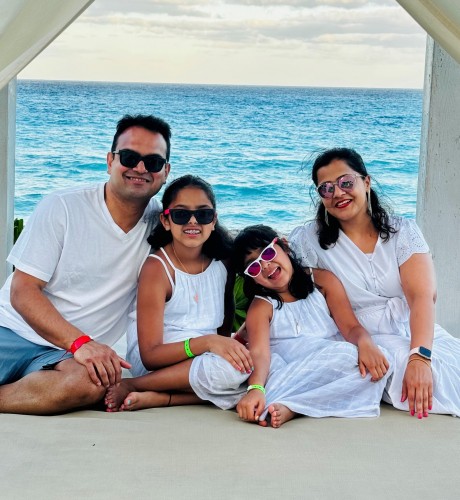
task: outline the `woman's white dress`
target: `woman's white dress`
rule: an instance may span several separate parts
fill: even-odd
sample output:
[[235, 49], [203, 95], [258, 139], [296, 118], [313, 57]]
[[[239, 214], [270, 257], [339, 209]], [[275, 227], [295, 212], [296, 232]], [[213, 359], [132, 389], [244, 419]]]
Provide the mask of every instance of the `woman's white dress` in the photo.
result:
[[[383, 399], [399, 409], [408, 410], [408, 402], [400, 403], [402, 383], [407, 364], [410, 342], [409, 316], [410, 312], [400, 281], [399, 267], [415, 253], [428, 253], [429, 249], [415, 221], [397, 217], [391, 217], [390, 222], [397, 231], [386, 243], [380, 237], [372, 254], [365, 254], [341, 231], [335, 245], [325, 250], [320, 247], [318, 240], [316, 221], [297, 228], [291, 233], [289, 240], [292, 249], [305, 267], [326, 269], [332, 272], [342, 281], [352, 306], [360, 322], [369, 332], [377, 344], [384, 347], [394, 355], [394, 374], [390, 379]], [[435, 325], [432, 353], [432, 365], [434, 385], [433, 413], [460, 415], [460, 340], [453, 337], [438, 325]]]
[[[306, 298], [290, 303], [284, 303], [281, 309], [277, 309], [277, 302], [270, 298], [257, 297], [253, 300], [265, 300], [272, 304], [273, 315], [270, 327], [270, 342], [271, 360], [269, 374], [266, 384], [266, 408], [261, 417], [264, 418], [271, 403], [281, 403], [297, 413], [314, 417], [371, 417], [378, 416], [381, 397], [389, 372], [385, 378], [376, 383], [371, 382], [369, 374], [363, 379], [358, 368], [358, 357], [357, 348], [349, 343], [336, 341], [339, 335], [336, 325], [330, 316], [324, 297], [316, 290]], [[215, 379], [207, 379], [205, 375], [213, 372], [208, 369], [201, 374], [198, 367], [197, 379], [200, 383], [200, 388], [193, 388], [202, 399], [208, 399], [221, 408], [230, 408], [236, 405], [246, 391], [246, 384], [234, 390], [232, 395], [229, 391], [221, 396], [215, 392], [216, 380], [220, 378], [219, 374], [215, 373]]]
[[[164, 261], [156, 255], [149, 255], [149, 258], [156, 258], [162, 263], [172, 287], [172, 295], [165, 305], [164, 316], [164, 343], [171, 343], [210, 334], [217, 334], [217, 330], [222, 324], [224, 320], [224, 301], [227, 270], [224, 264], [220, 261], [213, 260], [204, 272], [194, 275], [188, 274], [175, 267], [165, 251], [161, 248], [162, 254], [174, 270], [175, 279], [174, 281]], [[197, 365], [201, 366], [203, 356], [207, 361], [207, 368], [213, 372], [218, 371], [220, 375], [218, 391], [222, 388], [233, 388], [238, 387], [248, 378], [248, 374], [239, 372], [229, 362], [217, 355], [210, 353], [206, 353], [193, 359], [189, 377], [193, 389], [195, 384], [194, 379]], [[138, 343], [136, 313], [133, 312], [127, 334], [127, 360], [132, 364], [131, 373], [136, 377], [149, 373], [142, 363]]]

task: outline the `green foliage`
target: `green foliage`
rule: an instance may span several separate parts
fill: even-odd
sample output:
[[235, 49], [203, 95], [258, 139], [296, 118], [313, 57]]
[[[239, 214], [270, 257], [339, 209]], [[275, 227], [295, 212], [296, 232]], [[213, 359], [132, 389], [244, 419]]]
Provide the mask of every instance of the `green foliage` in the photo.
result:
[[243, 291], [243, 284], [244, 280], [241, 276], [237, 276], [235, 281], [234, 290], [235, 314], [233, 324], [233, 331], [237, 331], [246, 319], [246, 313], [248, 306], [248, 300]]
[[15, 243], [22, 231], [24, 227], [24, 220], [22, 219], [17, 219], [17, 217], [14, 221], [14, 243]]

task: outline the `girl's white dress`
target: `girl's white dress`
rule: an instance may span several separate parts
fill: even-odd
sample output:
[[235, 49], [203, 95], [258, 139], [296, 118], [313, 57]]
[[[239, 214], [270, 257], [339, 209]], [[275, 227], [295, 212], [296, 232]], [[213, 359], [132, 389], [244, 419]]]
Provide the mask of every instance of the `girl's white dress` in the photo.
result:
[[[400, 403], [402, 383], [407, 364], [410, 342], [409, 316], [410, 312], [400, 281], [399, 267], [415, 253], [428, 253], [429, 249], [415, 221], [391, 216], [390, 223], [398, 231], [386, 242], [379, 238], [373, 253], [365, 254], [341, 231], [335, 245], [326, 250], [322, 249], [318, 242], [316, 221], [294, 229], [289, 238], [290, 245], [305, 267], [319, 268], [330, 270], [342, 281], [354, 310], [360, 322], [369, 332], [377, 344], [384, 347], [394, 355], [394, 375], [390, 378], [383, 399], [399, 409], [408, 410], [408, 402]], [[438, 325], [435, 325], [432, 353], [432, 367], [434, 384], [433, 413], [451, 414], [460, 416], [460, 340], [453, 337]]]
[[[314, 417], [334, 416], [339, 417], [369, 417], [378, 416], [381, 397], [389, 372], [385, 378], [376, 383], [371, 382], [369, 374], [363, 379], [358, 368], [358, 357], [357, 348], [349, 343], [335, 341], [339, 335], [336, 325], [330, 316], [324, 297], [316, 290], [306, 298], [290, 303], [284, 303], [281, 309], [277, 309], [277, 302], [270, 298], [258, 297], [253, 300], [267, 300], [273, 307], [273, 315], [270, 327], [270, 340], [271, 360], [269, 374], [266, 384], [266, 408], [261, 417], [265, 418], [269, 404], [281, 403], [297, 413]], [[236, 405], [246, 391], [246, 385], [221, 395], [214, 393], [215, 380], [202, 377], [198, 366], [197, 377], [200, 387], [194, 389], [202, 399], [208, 399], [221, 408], [230, 408]], [[215, 379], [219, 379], [219, 373], [215, 373]]]
[[[224, 301], [227, 272], [225, 265], [220, 261], [213, 260], [204, 272], [194, 275], [188, 274], [175, 267], [166, 252], [161, 248], [163, 256], [174, 270], [175, 278], [174, 281], [165, 262], [158, 256], [151, 254], [148, 258], [156, 258], [162, 263], [172, 287], [172, 296], [165, 305], [164, 316], [164, 343], [171, 343], [210, 334], [217, 334], [217, 330], [222, 324], [224, 320]], [[248, 374], [239, 372], [231, 364], [221, 357], [211, 353], [207, 353], [194, 358], [190, 372], [190, 384], [194, 389], [194, 375], [196, 371], [196, 365], [201, 365], [200, 359], [204, 356], [212, 360], [209, 364], [211, 369], [213, 364], [217, 365], [221, 374], [220, 387], [238, 387], [248, 378]], [[136, 377], [149, 373], [142, 363], [138, 345], [136, 312], [131, 314], [131, 322], [127, 331], [127, 360], [132, 364], [131, 373]]]

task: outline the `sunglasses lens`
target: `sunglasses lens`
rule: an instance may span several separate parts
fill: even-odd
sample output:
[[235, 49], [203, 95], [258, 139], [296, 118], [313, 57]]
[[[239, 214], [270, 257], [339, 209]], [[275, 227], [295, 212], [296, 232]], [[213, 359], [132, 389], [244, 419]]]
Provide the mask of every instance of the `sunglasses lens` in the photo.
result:
[[192, 212], [188, 210], [182, 209], [175, 209], [170, 211], [170, 213], [172, 220], [175, 224], [182, 225], [186, 224], [190, 219], [191, 217]]
[[260, 258], [265, 261], [267, 262], [272, 260], [275, 258], [276, 254], [276, 252], [274, 248], [272, 247], [268, 247], [270, 248], [267, 248], [261, 253]]
[[256, 277], [260, 273], [261, 269], [260, 263], [258, 261], [254, 261], [250, 266], [249, 265], [246, 271], [251, 277]]
[[355, 180], [354, 176], [350, 175], [345, 175], [339, 179], [338, 184], [339, 188], [344, 191], [350, 191], [353, 189]]
[[128, 168], [132, 168], [136, 167], [139, 162], [141, 158], [141, 154], [134, 152], [136, 151], [124, 150], [120, 150], [119, 152], [120, 160], [121, 164], [125, 167]]
[[194, 214], [196, 219], [197, 223], [202, 224], [207, 224], [211, 223], [214, 219], [214, 217], [215, 213], [213, 209], [199, 209], [201, 210], [196, 210]]
[[154, 173], [160, 172], [166, 163], [165, 159], [159, 155], [150, 155], [143, 157], [143, 160], [145, 167], [149, 172]]
[[334, 190], [334, 186], [332, 182], [327, 182], [322, 184], [317, 188], [319, 195], [323, 198], [331, 198], [333, 195]]

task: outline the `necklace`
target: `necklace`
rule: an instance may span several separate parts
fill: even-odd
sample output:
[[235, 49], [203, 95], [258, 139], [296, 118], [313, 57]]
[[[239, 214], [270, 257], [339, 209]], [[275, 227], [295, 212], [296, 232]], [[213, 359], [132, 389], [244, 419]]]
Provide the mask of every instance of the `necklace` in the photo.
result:
[[[171, 244], [175, 257], [186, 273], [190, 275], [191, 274], [186, 267], [182, 262], [178, 256], [175, 250], [174, 245], [172, 242]], [[198, 303], [199, 299], [199, 295], [196, 289], [195, 288], [195, 293], [193, 298], [196, 303]], [[202, 255], [201, 262], [202, 264], [201, 269], [201, 273], [205, 272], [204, 271], [204, 255]]]

